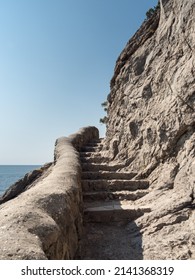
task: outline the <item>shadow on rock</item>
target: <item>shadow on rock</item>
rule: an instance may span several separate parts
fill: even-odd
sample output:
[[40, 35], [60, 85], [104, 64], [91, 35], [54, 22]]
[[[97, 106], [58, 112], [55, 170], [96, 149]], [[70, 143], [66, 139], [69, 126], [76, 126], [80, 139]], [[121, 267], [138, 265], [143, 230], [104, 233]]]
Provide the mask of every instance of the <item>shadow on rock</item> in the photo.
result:
[[83, 239], [80, 259], [97, 260], [143, 260], [142, 245], [142, 236], [135, 222], [132, 221], [128, 224], [124, 225], [116, 224], [115, 223], [109, 224], [103, 224], [93, 223], [85, 225], [85, 235]]
[[142, 238], [142, 234], [140, 233], [140, 229], [139, 229], [134, 221], [131, 221], [126, 227], [126, 231], [128, 232], [129, 248], [130, 248], [129, 255], [129, 259], [134, 260], [143, 260], [143, 253]]

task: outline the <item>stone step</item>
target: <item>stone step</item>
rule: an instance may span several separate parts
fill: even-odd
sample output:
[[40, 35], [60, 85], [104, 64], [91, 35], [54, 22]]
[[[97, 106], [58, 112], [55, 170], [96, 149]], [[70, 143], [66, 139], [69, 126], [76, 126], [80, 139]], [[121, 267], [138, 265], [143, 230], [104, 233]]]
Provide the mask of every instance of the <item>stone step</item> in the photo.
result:
[[97, 152], [101, 151], [102, 147], [102, 145], [95, 145], [91, 146], [93, 145], [89, 146], [91, 145], [82, 147], [80, 151], [83, 152]]
[[98, 170], [107, 171], [118, 171], [116, 170], [120, 169], [124, 167], [124, 164], [117, 164], [113, 165], [103, 164], [87, 163], [83, 163], [82, 166], [82, 170], [85, 171], [100, 171]]
[[91, 147], [103, 146], [102, 141], [96, 141], [92, 142], [87, 143], [86, 147], [87, 146], [93, 146]]
[[80, 157], [81, 162], [84, 163], [100, 163], [98, 164], [104, 163], [109, 161], [109, 158], [103, 157], [94, 157], [90, 156], [92, 157]]
[[93, 157], [101, 157], [102, 156], [100, 152], [80, 152], [80, 157], [82, 158], [83, 157], [87, 157], [87, 158], [92, 156]]
[[133, 178], [138, 174], [134, 172], [127, 172], [129, 173], [121, 172], [103, 171], [99, 170], [101, 171], [86, 171], [82, 172], [82, 179], [90, 179], [94, 180], [99, 179], [108, 179], [106, 180], [113, 179], [120, 179], [129, 180]]
[[85, 222], [107, 223], [112, 222], [130, 222], [136, 219], [141, 216], [145, 213], [149, 212], [152, 210], [148, 207], [135, 207], [130, 205], [130, 203], [123, 203], [119, 201], [119, 202], [113, 201], [115, 202], [105, 202], [100, 204], [96, 203], [91, 203], [85, 204], [84, 215]]
[[84, 192], [93, 191], [118, 191], [125, 190], [134, 191], [140, 189], [146, 189], [149, 187], [149, 183], [148, 181], [144, 181], [138, 180], [137, 181], [133, 180], [119, 180], [121, 179], [108, 180], [102, 179], [104, 180], [98, 179], [96, 180], [82, 180], [82, 189]]
[[138, 199], [143, 197], [148, 194], [148, 191], [143, 190], [143, 191], [138, 190], [138, 191], [131, 192], [133, 191], [118, 191], [114, 192], [110, 191], [100, 191], [84, 192], [83, 195], [83, 199], [85, 202], [88, 201], [98, 201], [121, 200], [129, 200], [133, 201], [138, 200]]

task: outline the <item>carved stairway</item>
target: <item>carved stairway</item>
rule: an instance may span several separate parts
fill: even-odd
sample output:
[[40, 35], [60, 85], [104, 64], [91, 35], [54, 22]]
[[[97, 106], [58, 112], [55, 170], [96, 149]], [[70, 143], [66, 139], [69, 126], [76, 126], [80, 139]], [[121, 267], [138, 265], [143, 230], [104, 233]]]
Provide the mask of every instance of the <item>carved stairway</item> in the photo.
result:
[[[151, 211], [146, 207], [134, 207], [132, 202], [148, 194], [149, 181], [135, 180], [132, 179], [138, 174], [134, 173], [120, 172], [119, 170], [124, 166], [109, 163], [109, 159], [102, 156], [103, 139], [99, 140], [88, 144], [87, 146], [83, 147], [80, 153], [80, 158], [82, 166], [82, 186], [84, 206], [84, 221], [85, 235], [83, 243], [83, 259], [125, 259], [129, 258], [129, 253], [118, 250], [118, 253], [112, 254], [113, 247], [115, 242], [118, 243], [118, 239], [127, 224], [141, 216], [146, 212]], [[105, 244], [105, 236], [110, 234], [114, 235], [111, 244], [104, 250], [103, 248]], [[97, 250], [97, 246], [99, 246], [99, 250]]]

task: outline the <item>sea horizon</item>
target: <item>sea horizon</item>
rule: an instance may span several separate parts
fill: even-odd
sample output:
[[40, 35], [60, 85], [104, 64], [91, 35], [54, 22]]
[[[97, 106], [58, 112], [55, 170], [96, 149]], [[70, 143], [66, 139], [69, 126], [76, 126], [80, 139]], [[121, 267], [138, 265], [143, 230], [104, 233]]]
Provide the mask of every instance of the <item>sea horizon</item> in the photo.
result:
[[37, 164], [39, 165], [31, 164], [26, 165], [24, 164], [20, 164], [16, 165], [12, 164], [0, 164], [0, 196], [2, 196], [5, 191], [11, 186], [19, 180], [23, 178], [25, 175], [26, 174], [36, 169], [41, 167], [43, 165]]
[[41, 166], [44, 164], [0, 164], [0, 166]]

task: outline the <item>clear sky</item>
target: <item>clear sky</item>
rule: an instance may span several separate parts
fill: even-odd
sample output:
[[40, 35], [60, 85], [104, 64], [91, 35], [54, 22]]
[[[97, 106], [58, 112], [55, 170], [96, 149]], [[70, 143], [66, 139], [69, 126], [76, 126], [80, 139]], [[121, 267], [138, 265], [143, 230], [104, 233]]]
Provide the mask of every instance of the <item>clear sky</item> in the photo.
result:
[[112, 77], [116, 60], [126, 43], [139, 27], [145, 18], [146, 11], [157, 4], [157, 0], [16, 0], [0, 0], [0, 135], [0, 164], [42, 164], [53, 160], [54, 145], [56, 138], [74, 133], [84, 126], [92, 125], [98, 127], [103, 137], [105, 127], [99, 123], [99, 119], [105, 115], [101, 105], [106, 99], [109, 92], [110, 81]]

